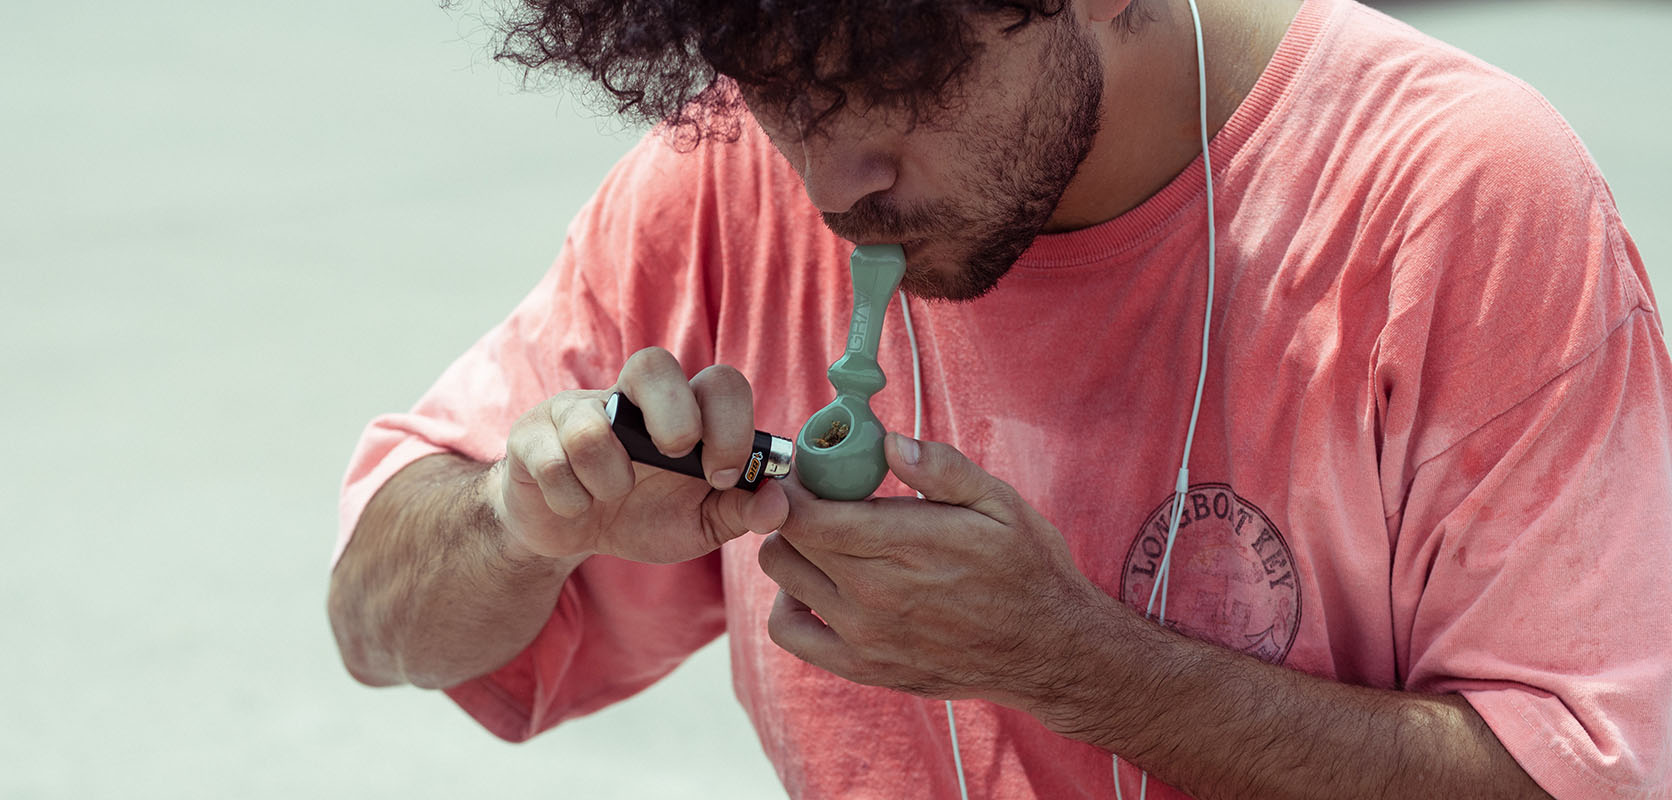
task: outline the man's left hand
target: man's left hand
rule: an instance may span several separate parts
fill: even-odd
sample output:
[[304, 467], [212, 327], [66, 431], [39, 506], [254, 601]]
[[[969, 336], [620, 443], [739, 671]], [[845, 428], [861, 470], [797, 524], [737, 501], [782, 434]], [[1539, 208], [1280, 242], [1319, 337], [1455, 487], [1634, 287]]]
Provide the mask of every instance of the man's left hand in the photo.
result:
[[1076, 674], [1075, 644], [1092, 615], [1105, 614], [1113, 601], [1077, 570], [1062, 535], [1007, 484], [990, 475], [951, 446], [889, 434], [885, 448], [890, 470], [924, 499], [894, 497], [847, 503], [821, 500], [792, 479], [784, 483], [791, 503], [787, 523], [763, 542], [758, 559], [762, 568], [781, 588], [768, 625], [773, 640], [799, 658], [852, 681], [946, 699], [977, 697], [1024, 709], [1087, 677]]

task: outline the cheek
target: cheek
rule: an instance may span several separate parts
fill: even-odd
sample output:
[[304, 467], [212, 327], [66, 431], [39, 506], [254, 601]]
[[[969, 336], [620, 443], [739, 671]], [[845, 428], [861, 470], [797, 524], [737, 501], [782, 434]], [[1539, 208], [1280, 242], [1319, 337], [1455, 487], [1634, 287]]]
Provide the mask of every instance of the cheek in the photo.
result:
[[897, 191], [902, 201], [941, 202], [962, 206], [962, 198], [977, 186], [970, 180], [976, 172], [969, 163], [970, 148], [968, 138], [953, 130], [921, 127], [904, 138], [898, 157], [900, 179]]
[[[1016, 132], [993, 129], [959, 130], [935, 134], [913, 152], [913, 157], [921, 161], [924, 185], [932, 187], [933, 194], [928, 195], [960, 211], [963, 218], [972, 222], [991, 220], [991, 209], [1003, 203], [1006, 184], [1010, 175], [1020, 170], [1027, 170], [1032, 153], [1025, 137]], [[987, 125], [998, 124], [997, 119], [983, 119], [980, 123]]]

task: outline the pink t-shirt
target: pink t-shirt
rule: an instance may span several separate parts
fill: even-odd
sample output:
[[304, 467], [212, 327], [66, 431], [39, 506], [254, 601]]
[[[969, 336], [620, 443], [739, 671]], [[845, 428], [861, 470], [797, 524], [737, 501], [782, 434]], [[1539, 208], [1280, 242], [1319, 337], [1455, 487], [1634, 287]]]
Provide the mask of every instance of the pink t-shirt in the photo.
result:
[[[1598, 171], [1572, 132], [1534, 91], [1484, 64], [1348, 0], [1309, 0], [1252, 94], [1212, 143], [1220, 237], [1212, 354], [1171, 581], [1169, 619], [1181, 632], [1324, 678], [1386, 689], [1463, 693], [1532, 776], [1558, 797], [1667, 797], [1672, 771], [1672, 368], [1642, 265]], [[561, 389], [606, 387], [638, 348], [664, 345], [692, 372], [715, 362], [738, 366], [754, 385], [759, 427], [788, 435], [832, 396], [824, 370], [842, 351], [850, 296], [846, 244], [825, 230], [794, 174], [757, 130], [738, 143], [680, 154], [651, 139], [625, 158], [573, 225], [557, 263], [509, 318], [452, 365], [411, 412], [375, 419], [354, 455], [341, 499], [341, 550], [372, 492], [412, 459], [449, 449], [481, 460], [500, 458], [511, 422]], [[966, 304], [910, 302], [921, 357], [924, 437], [953, 444], [1010, 484], [1062, 531], [1083, 573], [1140, 608], [1151, 584], [1194, 387], [1206, 272], [1204, 181], [1200, 160], [1138, 209], [1092, 229], [1040, 238], [992, 295]], [[541, 635], [507, 666], [447, 692], [495, 734], [516, 741], [636, 693], [720, 633], [729, 633], [736, 691], [791, 795], [809, 798], [957, 797], [944, 711], [940, 703], [849, 683], [788, 656], [765, 635], [775, 586], [756, 566], [757, 537], [745, 536], [707, 558], [668, 567], [592, 558], [572, 577]], [[1050, 733], [1028, 716], [978, 701], [955, 704], [972, 797], [1112, 798], [1109, 754]], [[891, 380], [873, 405], [892, 430], [912, 430], [912, 359], [898, 301], [889, 308], [880, 359]], [[910, 494], [892, 477], [880, 494]]]

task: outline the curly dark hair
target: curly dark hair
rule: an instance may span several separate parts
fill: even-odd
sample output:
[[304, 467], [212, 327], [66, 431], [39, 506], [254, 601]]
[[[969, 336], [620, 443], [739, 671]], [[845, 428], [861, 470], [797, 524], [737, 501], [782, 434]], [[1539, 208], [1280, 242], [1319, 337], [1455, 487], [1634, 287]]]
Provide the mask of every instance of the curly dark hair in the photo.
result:
[[[974, 22], [981, 19], [1002, 21], [1006, 34], [1063, 12], [1068, 0], [504, 0], [496, 59], [522, 67], [525, 80], [542, 74], [569, 73], [586, 77], [614, 112], [635, 121], [665, 124], [676, 140], [689, 144], [712, 138], [731, 140], [739, 136], [744, 87], [751, 100], [801, 112], [797, 118], [809, 133], [851, 101], [906, 110], [913, 125], [957, 104], [958, 80], [980, 50]], [[1115, 23], [1130, 34], [1144, 19], [1136, 1]]]

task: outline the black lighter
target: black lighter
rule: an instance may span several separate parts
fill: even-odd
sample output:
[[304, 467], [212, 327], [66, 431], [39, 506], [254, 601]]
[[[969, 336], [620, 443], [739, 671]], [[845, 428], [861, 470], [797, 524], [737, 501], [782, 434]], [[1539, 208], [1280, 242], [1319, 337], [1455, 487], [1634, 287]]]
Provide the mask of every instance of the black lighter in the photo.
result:
[[[605, 410], [613, 430], [633, 461], [706, 480], [702, 464], [702, 445], [700, 441], [690, 453], [678, 458], [670, 458], [658, 450], [647, 431], [642, 411], [619, 391], [608, 397]], [[752, 448], [736, 487], [754, 492], [765, 479], [785, 477], [789, 472], [795, 445], [788, 439], [756, 430]]]

